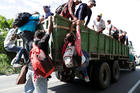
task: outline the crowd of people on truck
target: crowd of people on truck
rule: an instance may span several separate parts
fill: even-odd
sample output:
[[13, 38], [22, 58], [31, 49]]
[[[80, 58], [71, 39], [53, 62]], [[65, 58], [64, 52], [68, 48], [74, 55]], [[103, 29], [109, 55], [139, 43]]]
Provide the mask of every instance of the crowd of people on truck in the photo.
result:
[[[43, 9], [45, 13], [45, 17], [41, 16], [39, 12], [35, 12], [34, 14], [27, 13], [20, 13], [15, 20], [13, 24], [13, 29], [11, 29], [8, 33], [6, 39], [5, 37], [4, 45], [5, 49], [9, 52], [15, 52], [17, 53], [16, 57], [12, 60], [11, 64], [15, 67], [21, 67], [20, 60], [22, 55], [24, 55], [25, 61], [25, 62], [28, 66], [28, 71], [26, 75], [25, 92], [26, 93], [33, 93], [34, 89], [36, 90], [36, 93], [47, 93], [47, 86], [48, 76], [54, 71], [54, 67], [48, 63], [47, 64], [49, 69], [46, 70], [47, 77], [45, 77], [45, 79], [43, 75], [38, 76], [35, 68], [34, 67], [33, 62], [38, 61], [44, 66], [46, 65], [42, 62], [50, 61], [49, 53], [48, 48], [48, 43], [50, 35], [51, 34], [53, 29], [52, 16], [54, 15], [51, 11], [49, 6], [43, 6]], [[72, 21], [72, 25], [71, 27], [72, 29], [75, 24], [76, 26], [76, 35], [72, 33], [74, 32], [70, 28], [70, 33], [67, 34], [65, 39], [65, 43], [63, 47], [62, 53], [64, 64], [65, 62], [66, 67], [71, 67], [66, 63], [70, 63], [72, 60], [70, 55], [69, 54], [68, 56], [69, 52], [68, 48], [71, 48], [73, 51], [72, 55], [77, 58], [76, 59], [78, 63], [78, 67], [76, 67], [82, 71], [84, 76], [84, 80], [87, 82], [91, 81], [90, 80], [88, 76], [87, 69], [89, 62], [88, 54], [81, 47], [81, 43], [80, 24], [84, 25], [87, 28], [88, 25], [92, 15], [92, 11], [91, 8], [96, 6], [96, 1], [94, 0], [90, 0], [86, 3], [82, 3], [82, 1], [80, 0], [68, 0], [68, 2], [64, 4], [57, 8], [56, 13], [60, 14], [59, 15]], [[120, 41], [122, 43], [126, 45], [128, 45], [128, 41], [127, 32], [117, 29], [116, 27], [111, 24], [111, 20], [107, 20], [107, 25], [106, 25], [104, 20], [102, 18], [102, 14], [99, 14], [95, 20], [94, 19], [92, 29], [98, 32], [99, 33], [103, 33], [107, 26], [108, 35], [110, 37]], [[43, 21], [45, 20], [43, 19], [48, 19], [49, 21], [48, 27], [48, 31], [41, 30], [37, 30], [37, 25]], [[18, 38], [22, 38], [25, 43], [25, 48], [16, 46], [15, 43], [17, 39]], [[76, 5], [79, 5], [78, 9], [76, 10]], [[24, 20], [28, 19], [26, 22]], [[86, 16], [87, 20], [85, 21]], [[35, 54], [38, 53], [40, 54]]]

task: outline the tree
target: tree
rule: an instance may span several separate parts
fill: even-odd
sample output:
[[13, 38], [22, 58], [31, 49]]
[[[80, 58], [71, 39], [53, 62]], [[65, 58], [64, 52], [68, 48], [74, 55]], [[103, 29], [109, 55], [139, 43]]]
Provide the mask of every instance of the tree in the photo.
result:
[[0, 15], [0, 29], [4, 29], [3, 30], [7, 28], [10, 29], [12, 28], [12, 24], [14, 20], [12, 19], [7, 19], [3, 16]]

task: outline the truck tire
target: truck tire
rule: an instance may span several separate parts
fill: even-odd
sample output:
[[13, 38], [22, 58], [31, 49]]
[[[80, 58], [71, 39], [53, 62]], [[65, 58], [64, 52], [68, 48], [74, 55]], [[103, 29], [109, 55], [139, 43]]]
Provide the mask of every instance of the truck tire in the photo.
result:
[[70, 81], [74, 80], [75, 76], [73, 73], [68, 75], [67, 72], [64, 72], [56, 71], [55, 74], [58, 80], [59, 78], [60, 81], [67, 82], [72, 82]]
[[111, 68], [112, 68], [111, 74], [111, 78], [113, 82], [117, 82], [119, 80], [120, 74], [120, 67], [118, 61], [114, 61], [114, 63], [113, 63]]
[[105, 89], [105, 88], [109, 87], [111, 79], [111, 73], [110, 68], [108, 64], [109, 63], [103, 62], [100, 66], [98, 76], [98, 82], [99, 86], [101, 89]]

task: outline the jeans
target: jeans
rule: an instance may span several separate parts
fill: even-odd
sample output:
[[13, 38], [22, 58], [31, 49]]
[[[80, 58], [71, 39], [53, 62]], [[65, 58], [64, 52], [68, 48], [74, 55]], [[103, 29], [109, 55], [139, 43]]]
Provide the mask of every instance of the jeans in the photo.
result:
[[23, 54], [26, 62], [27, 63], [29, 58], [28, 55], [27, 51], [25, 51], [27, 50], [21, 47], [15, 46], [12, 47], [6, 47], [5, 49], [9, 52], [16, 52], [17, 53], [16, 58], [16, 62], [14, 63], [19, 63], [21, 59], [22, 54]]
[[32, 44], [34, 35], [34, 32], [26, 31], [23, 32], [19, 33], [19, 36], [25, 41], [26, 47], [25, 45], [27, 52], [28, 50], [28, 54], [32, 48]]
[[33, 93], [34, 89], [35, 91], [35, 93], [47, 93], [48, 82], [47, 79], [46, 79], [42, 77], [37, 77], [35, 82], [34, 80], [34, 72], [32, 70], [28, 69], [28, 71], [26, 75], [26, 80], [24, 92], [27, 93]]
[[82, 50], [83, 53], [86, 59], [85, 64], [86, 62], [86, 66], [85, 67], [81, 66], [81, 69], [85, 77], [88, 76], [87, 69], [87, 68], [89, 64], [89, 57], [87, 53], [85, 52], [87, 51]]

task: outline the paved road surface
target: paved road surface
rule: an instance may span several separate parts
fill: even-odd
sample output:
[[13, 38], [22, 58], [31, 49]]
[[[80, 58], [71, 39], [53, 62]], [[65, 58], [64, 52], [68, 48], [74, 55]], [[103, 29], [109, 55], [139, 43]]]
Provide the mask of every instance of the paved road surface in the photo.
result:
[[[134, 93], [140, 93], [140, 66], [138, 66], [136, 71], [135, 72], [131, 72], [127, 70], [122, 70], [121, 73], [120, 80], [116, 83], [110, 84], [112, 85], [108, 88], [104, 90], [99, 90], [96, 88], [92, 86], [90, 86], [79, 80], [78, 79], [73, 82], [70, 84], [62, 82], [61, 82], [58, 80], [56, 78], [53, 72], [52, 78], [53, 77], [55, 77], [49, 80], [48, 93], [133, 93], [130, 91], [134, 91]], [[15, 83], [15, 82], [17, 75], [13, 75], [9, 76], [2, 75], [1, 77], [0, 75], [0, 93], [25, 93], [23, 92], [24, 90], [24, 85], [18, 85], [18, 87]]]

